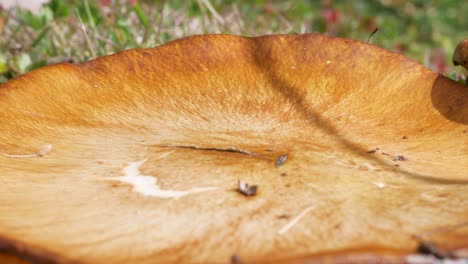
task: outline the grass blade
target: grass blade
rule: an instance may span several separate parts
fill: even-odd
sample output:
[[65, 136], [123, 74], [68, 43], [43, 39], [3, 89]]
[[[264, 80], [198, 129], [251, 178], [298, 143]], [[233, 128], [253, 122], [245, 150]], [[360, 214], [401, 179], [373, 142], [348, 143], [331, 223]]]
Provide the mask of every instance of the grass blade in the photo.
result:
[[148, 26], [149, 25], [147, 16], [145, 15], [140, 6], [138, 3], [136, 3], [133, 5], [133, 9], [137, 16], [139, 20], [139, 21], [145, 28], [145, 30]]

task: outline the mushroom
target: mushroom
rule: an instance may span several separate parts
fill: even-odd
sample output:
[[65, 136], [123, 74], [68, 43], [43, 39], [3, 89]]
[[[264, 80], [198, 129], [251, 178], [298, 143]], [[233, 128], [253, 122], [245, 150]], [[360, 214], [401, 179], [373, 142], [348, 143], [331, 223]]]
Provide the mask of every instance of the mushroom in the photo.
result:
[[459, 43], [455, 49], [452, 59], [454, 65], [456, 66], [460, 65], [466, 69], [468, 70], [468, 39], [464, 39]]
[[[0, 156], [0, 259], [19, 258], [37, 262], [68, 263], [226, 263], [235, 251], [245, 263], [336, 260], [390, 262], [417, 253], [421, 241], [433, 243], [440, 250], [449, 252], [468, 248], [468, 180], [467, 169], [468, 91], [465, 87], [399, 54], [362, 42], [314, 34], [294, 35], [272, 35], [252, 38], [227, 35], [202, 35], [180, 39], [152, 49], [133, 49], [76, 65], [64, 63], [44, 67], [15, 78], [0, 86], [0, 152], [8, 154]], [[238, 178], [261, 185], [261, 192], [248, 199], [230, 190]], [[47, 153], [16, 158], [10, 156], [36, 153], [42, 146], [54, 146]], [[287, 155], [288, 161], [275, 168], [275, 162], [280, 155]], [[392, 160], [397, 154], [406, 158], [404, 162]], [[291, 219], [279, 219], [277, 214], [289, 214]]]

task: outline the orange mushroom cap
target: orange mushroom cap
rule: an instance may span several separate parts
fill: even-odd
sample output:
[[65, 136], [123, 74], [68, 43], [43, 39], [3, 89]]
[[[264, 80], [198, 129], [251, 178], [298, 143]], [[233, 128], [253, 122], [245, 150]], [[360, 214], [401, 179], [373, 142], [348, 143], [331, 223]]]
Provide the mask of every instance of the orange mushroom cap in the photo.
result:
[[[362, 42], [313, 34], [300, 35], [274, 35], [251, 38], [227, 35], [207, 35], [185, 38], [151, 49], [135, 49], [104, 57], [80, 65], [62, 64], [45, 67], [15, 78], [0, 86], [0, 206], [0, 253], [40, 262], [70, 263], [221, 263], [231, 261], [300, 263], [308, 259], [346, 262], [375, 261], [408, 262], [419, 250], [437, 256], [460, 256], [468, 247], [468, 106], [468, 90], [463, 86], [403, 56]], [[429, 241], [438, 248], [429, 250]]]

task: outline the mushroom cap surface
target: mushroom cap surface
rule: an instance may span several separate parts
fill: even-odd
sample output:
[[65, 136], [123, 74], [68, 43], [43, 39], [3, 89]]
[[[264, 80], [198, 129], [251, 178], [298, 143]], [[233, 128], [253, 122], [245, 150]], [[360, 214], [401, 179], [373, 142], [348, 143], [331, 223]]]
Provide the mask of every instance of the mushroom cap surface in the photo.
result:
[[[313, 34], [300, 35], [274, 35], [250, 38], [228, 35], [204, 35], [185, 38], [151, 49], [134, 49], [75, 65], [65, 63], [44, 67], [13, 79], [0, 86], [0, 153], [0, 219], [0, 252], [30, 260], [57, 263], [217, 263], [239, 258], [242, 262], [298, 262], [310, 259], [395, 261], [402, 262], [424, 242], [434, 243], [441, 251], [455, 253], [468, 248], [468, 125], [468, 90], [462, 85], [434, 72], [403, 56], [362, 42]], [[254, 195], [243, 195], [235, 189], [240, 181], [257, 188]]]

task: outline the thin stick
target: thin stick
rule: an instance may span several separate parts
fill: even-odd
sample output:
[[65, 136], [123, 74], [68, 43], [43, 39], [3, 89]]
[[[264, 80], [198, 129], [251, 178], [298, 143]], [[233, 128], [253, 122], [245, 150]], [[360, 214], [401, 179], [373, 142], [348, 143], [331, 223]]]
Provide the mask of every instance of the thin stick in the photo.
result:
[[215, 18], [221, 25], [224, 25], [225, 23], [224, 19], [219, 15], [215, 9], [208, 0], [201, 0], [201, 2], [205, 5]]
[[316, 205], [312, 205], [303, 210], [301, 213], [294, 218], [288, 223], [281, 228], [277, 233], [280, 235], [282, 235], [287, 232], [290, 228], [297, 224], [301, 218], [305, 216], [305, 215], [316, 207]]
[[76, 13], [80, 21], [81, 25], [81, 30], [82, 30], [86, 40], [92, 56], [92, 58], [96, 58], [97, 56], [93, 46], [90, 40], [86, 31], [85, 25], [84, 24], [79, 13], [78, 9], [76, 7]]
[[284, 12], [278, 12], [278, 17], [280, 21], [284, 23], [287, 27], [286, 31], [289, 32], [294, 30], [294, 27], [291, 22], [288, 21], [286, 17], [283, 13]]
[[378, 27], [376, 27], [373, 31], [368, 38], [368, 39], [366, 43], [369, 43], [370, 40], [373, 35], [378, 31]]

